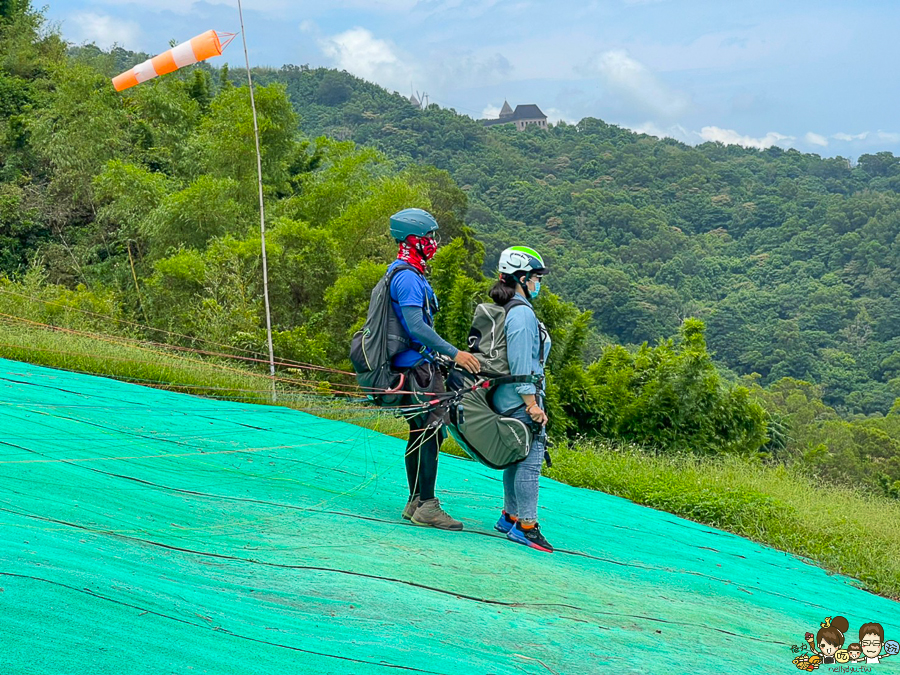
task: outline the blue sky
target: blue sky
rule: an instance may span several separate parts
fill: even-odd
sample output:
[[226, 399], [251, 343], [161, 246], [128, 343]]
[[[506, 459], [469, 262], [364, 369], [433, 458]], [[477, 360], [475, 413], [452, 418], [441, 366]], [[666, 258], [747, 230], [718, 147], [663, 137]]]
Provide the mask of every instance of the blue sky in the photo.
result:
[[[285, 63], [337, 67], [407, 95], [412, 87], [429, 93], [431, 101], [477, 118], [494, 115], [507, 97], [511, 104], [536, 102], [551, 118], [576, 121], [589, 115], [633, 129], [695, 143], [710, 139], [762, 148], [774, 144], [830, 156], [856, 157], [885, 149], [900, 154], [900, 121], [895, 113], [900, 99], [895, 71], [900, 51], [895, 29], [900, 25], [900, 3], [883, 0], [710, 1], [704, 0], [584, 0], [580, 2], [512, 0], [247, 0], [244, 7], [252, 65], [280, 66]], [[170, 39], [185, 40], [208, 29], [238, 32], [236, 0], [216, 2], [185, 0], [59, 0], [49, 5], [48, 16], [72, 43], [93, 42], [104, 48], [116, 42], [128, 48], [155, 53], [166, 49]], [[222, 57], [236, 66], [244, 61], [237, 42]]]

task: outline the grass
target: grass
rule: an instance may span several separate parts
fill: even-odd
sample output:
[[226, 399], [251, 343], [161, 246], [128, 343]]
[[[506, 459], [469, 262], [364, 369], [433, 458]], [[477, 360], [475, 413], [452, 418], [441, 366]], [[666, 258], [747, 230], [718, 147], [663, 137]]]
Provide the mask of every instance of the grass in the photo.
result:
[[855, 577], [866, 590], [900, 600], [900, 502], [854, 489], [818, 484], [815, 479], [783, 466], [769, 466], [735, 457], [701, 458], [693, 456], [655, 456], [637, 449], [623, 449], [597, 442], [555, 448], [552, 467], [545, 474], [570, 485], [602, 491], [731, 532], [811, 560], [830, 571]]
[[[561, 444], [553, 448], [553, 468], [544, 470], [547, 476], [571, 485], [610, 493], [751, 539], [809, 559], [828, 570], [857, 578], [863, 588], [896, 599], [900, 598], [900, 502], [867, 494], [863, 491], [817, 484], [813, 478], [783, 467], [770, 467], [731, 456], [709, 459], [686, 456], [654, 456], [636, 449], [625, 449], [599, 442], [582, 442], [575, 445]], [[260, 403], [271, 403], [271, 382], [264, 374], [220, 360], [215, 361], [146, 345], [105, 340], [8, 321], [0, 323], [0, 356], [54, 368], [99, 375], [214, 398]], [[406, 423], [386, 413], [322, 396], [328, 385], [297, 381], [278, 382], [278, 404], [402, 437], [406, 434]], [[442, 448], [454, 454], [463, 454], [450, 440]]]
[[[70, 371], [108, 377], [153, 387], [212, 398], [262, 404], [272, 404], [271, 379], [265, 374], [223, 359], [200, 358], [191, 354], [162, 348], [155, 345], [126, 342], [124, 338], [114, 337], [104, 340], [60, 330], [53, 330], [0, 320], [0, 357]], [[329, 391], [328, 383], [309, 380], [308, 375], [300, 374], [297, 378], [283, 377], [277, 383], [277, 404], [332, 419], [350, 422], [392, 435], [400, 435], [407, 430], [405, 423], [380, 410], [350, 404], [323, 394]]]

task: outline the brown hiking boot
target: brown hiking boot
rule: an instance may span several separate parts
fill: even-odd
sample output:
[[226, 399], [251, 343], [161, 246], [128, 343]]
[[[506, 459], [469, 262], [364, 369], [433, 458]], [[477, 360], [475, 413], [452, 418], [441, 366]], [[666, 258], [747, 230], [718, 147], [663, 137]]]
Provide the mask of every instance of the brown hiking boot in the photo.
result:
[[437, 498], [421, 502], [411, 518], [411, 522], [416, 525], [423, 526], [431, 526], [439, 529], [457, 531], [463, 530], [463, 523], [452, 518], [441, 508], [439, 500]]
[[402, 513], [402, 518], [406, 520], [411, 520], [412, 517], [417, 508], [420, 504], [419, 495], [415, 495], [410, 498], [405, 507]]

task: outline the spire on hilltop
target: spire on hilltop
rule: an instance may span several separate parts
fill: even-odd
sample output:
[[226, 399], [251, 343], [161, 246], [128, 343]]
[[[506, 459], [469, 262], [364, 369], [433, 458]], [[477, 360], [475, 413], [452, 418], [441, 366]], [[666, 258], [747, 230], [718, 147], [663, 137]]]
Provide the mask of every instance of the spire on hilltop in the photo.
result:
[[513, 110], [505, 98], [503, 106], [500, 111], [499, 116], [501, 118], [513, 115]]

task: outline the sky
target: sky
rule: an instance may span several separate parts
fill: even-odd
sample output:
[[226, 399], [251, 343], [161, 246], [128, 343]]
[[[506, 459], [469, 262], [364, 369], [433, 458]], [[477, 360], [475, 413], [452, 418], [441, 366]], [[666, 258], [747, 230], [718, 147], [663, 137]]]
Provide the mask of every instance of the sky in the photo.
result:
[[[762, 148], [773, 145], [851, 159], [886, 149], [900, 155], [900, 120], [896, 114], [900, 96], [896, 74], [900, 45], [894, 33], [900, 24], [900, 2], [884, 0], [713, 0], [331, 0], [245, 0], [244, 14], [251, 65], [279, 67], [284, 64], [336, 67], [400, 93], [428, 92], [430, 101], [477, 119], [496, 116], [505, 99], [512, 105], [535, 102], [553, 121], [596, 117], [624, 127], [693, 144], [711, 140]], [[154, 54], [207, 30], [239, 32], [237, 0], [58, 0], [50, 2], [46, 13], [71, 43], [93, 42], [104, 48], [114, 45]], [[216, 61], [243, 66], [243, 54], [238, 40]]]

